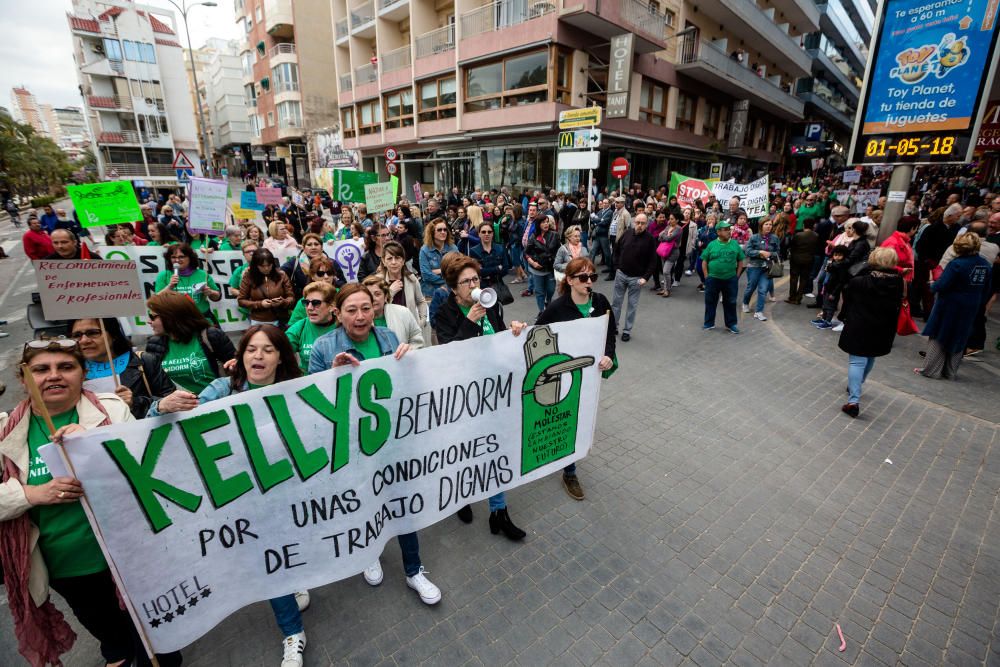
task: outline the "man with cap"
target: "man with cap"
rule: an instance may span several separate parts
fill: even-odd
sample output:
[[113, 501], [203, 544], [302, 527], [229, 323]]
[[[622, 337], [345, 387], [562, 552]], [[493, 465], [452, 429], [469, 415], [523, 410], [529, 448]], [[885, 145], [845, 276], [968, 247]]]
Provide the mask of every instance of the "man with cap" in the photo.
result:
[[705, 288], [705, 314], [703, 326], [704, 331], [714, 329], [720, 293], [722, 295], [725, 326], [732, 334], [739, 334], [737, 315], [737, 304], [739, 277], [742, 273], [746, 256], [741, 246], [731, 239], [731, 222], [723, 221], [714, 226], [718, 237], [703, 250], [701, 256], [703, 268], [706, 275]]
[[657, 268], [656, 239], [647, 230], [647, 216], [640, 212], [635, 218], [630, 227], [621, 237], [614, 249], [615, 282], [612, 306], [615, 322], [622, 322], [621, 311], [626, 291], [628, 294], [628, 312], [623, 326], [622, 341], [626, 342], [630, 340], [642, 287]]
[[[609, 230], [609, 239], [612, 251], [612, 255], [616, 255], [616, 246], [626, 230], [632, 226], [632, 218], [626, 206], [628, 200], [623, 196], [619, 195], [613, 199], [611, 224]], [[608, 277], [609, 281], [614, 274]]]

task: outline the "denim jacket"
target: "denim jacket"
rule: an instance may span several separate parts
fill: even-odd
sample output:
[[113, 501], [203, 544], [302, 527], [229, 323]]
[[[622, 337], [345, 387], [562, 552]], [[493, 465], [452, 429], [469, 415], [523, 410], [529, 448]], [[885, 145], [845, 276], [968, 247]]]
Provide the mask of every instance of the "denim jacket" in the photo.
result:
[[746, 247], [747, 263], [747, 268], [763, 268], [767, 263], [767, 259], [760, 256], [760, 251], [766, 251], [770, 252], [772, 257], [777, 255], [780, 243], [776, 235], [770, 234], [765, 237], [758, 233], [753, 235], [750, 239]]
[[434, 289], [444, 285], [444, 278], [440, 275], [432, 272], [436, 269], [440, 269], [442, 257], [449, 252], [457, 252], [458, 248], [453, 244], [443, 246], [440, 251], [434, 246], [423, 246], [420, 251], [419, 256], [419, 265], [421, 277], [421, 283], [423, 294], [428, 298], [432, 296]]
[[[355, 343], [350, 339], [343, 326], [337, 328], [321, 336], [315, 341], [310, 355], [308, 373], [311, 374], [329, 370], [337, 354], [344, 352], [348, 352], [361, 362], [366, 358], [356, 349]], [[376, 326], [373, 329], [382, 356], [393, 354], [400, 344], [398, 339], [394, 332], [387, 328]]]

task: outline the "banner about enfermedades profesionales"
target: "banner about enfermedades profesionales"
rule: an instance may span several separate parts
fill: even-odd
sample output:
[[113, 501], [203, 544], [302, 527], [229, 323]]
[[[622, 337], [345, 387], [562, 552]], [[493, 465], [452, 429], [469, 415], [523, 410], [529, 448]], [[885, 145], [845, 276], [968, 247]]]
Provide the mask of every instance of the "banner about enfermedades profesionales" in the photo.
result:
[[353, 576], [372, 563], [395, 536], [424, 528], [452, 514], [463, 506], [552, 473], [587, 454], [593, 438], [601, 378], [597, 366], [604, 349], [607, 317], [528, 328], [518, 338], [509, 332], [415, 351], [398, 361], [388, 356], [351, 369], [339, 368], [211, 402], [189, 412], [100, 428], [70, 439], [64, 449], [85, 490], [99, 531], [155, 651], [178, 650], [202, 636], [228, 615], [246, 605]]

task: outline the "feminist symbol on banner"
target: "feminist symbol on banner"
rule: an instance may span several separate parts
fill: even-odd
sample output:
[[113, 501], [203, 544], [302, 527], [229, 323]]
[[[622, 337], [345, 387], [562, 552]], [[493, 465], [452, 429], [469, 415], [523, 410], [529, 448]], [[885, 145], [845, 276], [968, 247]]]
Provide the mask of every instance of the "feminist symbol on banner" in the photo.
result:
[[346, 243], [339, 245], [334, 252], [334, 258], [344, 271], [348, 282], [357, 282], [357, 268], [360, 264], [361, 256], [360, 250], [352, 243]]

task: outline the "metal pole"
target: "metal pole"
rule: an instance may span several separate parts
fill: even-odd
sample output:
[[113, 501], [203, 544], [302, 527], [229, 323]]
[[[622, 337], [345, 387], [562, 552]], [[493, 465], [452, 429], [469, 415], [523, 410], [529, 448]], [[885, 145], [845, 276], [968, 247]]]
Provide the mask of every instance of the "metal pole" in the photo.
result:
[[[912, 180], [913, 166], [905, 163], [905, 165], [895, 165], [890, 179], [888, 191], [888, 198], [880, 225], [877, 244], [880, 244], [896, 230], [898, 220], [902, 216], [905, 204], [906, 196]], [[892, 194], [902, 192], [902, 195]], [[894, 197], [898, 200], [893, 201]]]
[[195, 99], [199, 122], [199, 132], [201, 139], [202, 147], [205, 152], [205, 164], [208, 171], [208, 175], [211, 176], [213, 172], [211, 164], [211, 156], [208, 155], [209, 149], [206, 132], [206, 126], [203, 113], [197, 76], [190, 35], [188, 26], [187, 15], [188, 8], [186, 6], [182, 9], [180, 9], [187, 39], [188, 53], [191, 64], [192, 77], [194, 86]]

